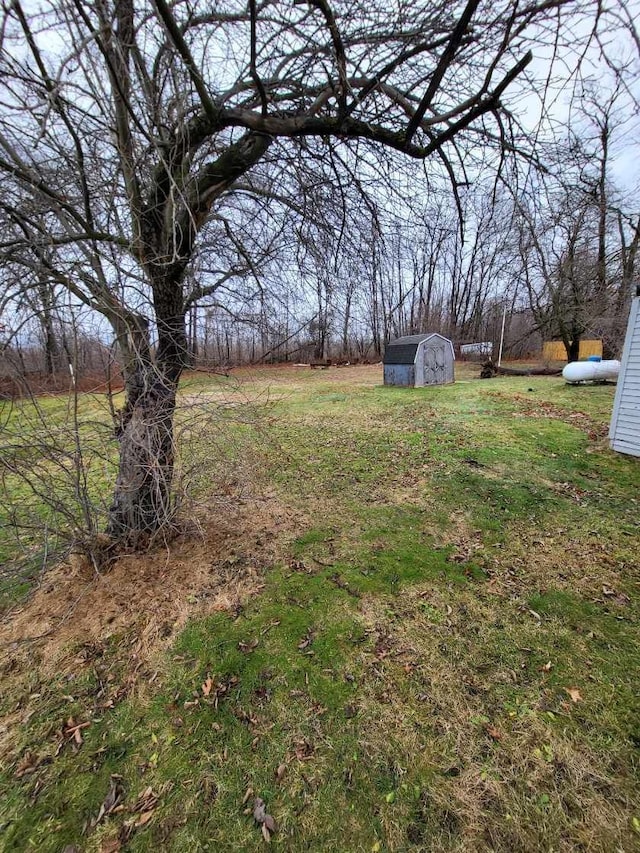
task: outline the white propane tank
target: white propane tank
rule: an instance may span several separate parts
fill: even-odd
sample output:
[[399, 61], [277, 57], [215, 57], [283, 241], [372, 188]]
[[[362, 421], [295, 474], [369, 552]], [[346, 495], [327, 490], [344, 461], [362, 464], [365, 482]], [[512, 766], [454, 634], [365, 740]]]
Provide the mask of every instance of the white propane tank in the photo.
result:
[[614, 380], [618, 378], [620, 367], [620, 361], [616, 360], [605, 360], [603, 361], [590, 361], [572, 362], [566, 365], [562, 371], [562, 375], [566, 382], [570, 384], [591, 381], [599, 381]]

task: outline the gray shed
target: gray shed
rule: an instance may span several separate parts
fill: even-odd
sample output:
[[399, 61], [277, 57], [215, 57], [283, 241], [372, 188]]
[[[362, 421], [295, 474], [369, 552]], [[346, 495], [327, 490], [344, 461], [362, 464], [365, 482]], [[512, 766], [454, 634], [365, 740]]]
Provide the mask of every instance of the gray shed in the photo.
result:
[[402, 337], [392, 341], [387, 346], [383, 360], [385, 385], [415, 386], [436, 385], [446, 384], [454, 382], [454, 364], [455, 356], [452, 341], [435, 332]]
[[609, 434], [611, 448], [616, 451], [640, 457], [640, 287], [638, 294], [632, 301], [617, 385]]

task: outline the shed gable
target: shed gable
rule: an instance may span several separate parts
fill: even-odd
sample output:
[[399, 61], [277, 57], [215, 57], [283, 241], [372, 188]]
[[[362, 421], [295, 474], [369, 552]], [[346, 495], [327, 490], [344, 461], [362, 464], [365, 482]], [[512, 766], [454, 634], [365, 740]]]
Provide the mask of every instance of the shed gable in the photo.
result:
[[410, 344], [399, 344], [391, 345], [386, 348], [383, 360], [384, 364], [414, 364], [418, 344], [412, 343]]

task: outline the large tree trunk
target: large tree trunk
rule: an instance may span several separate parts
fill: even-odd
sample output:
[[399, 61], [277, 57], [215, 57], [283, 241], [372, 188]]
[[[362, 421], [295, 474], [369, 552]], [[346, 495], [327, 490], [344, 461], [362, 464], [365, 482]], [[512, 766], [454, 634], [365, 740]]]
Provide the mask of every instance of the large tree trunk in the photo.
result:
[[43, 337], [43, 343], [45, 359], [45, 370], [48, 376], [52, 376], [56, 374], [60, 367], [60, 350], [54, 327], [53, 312], [53, 298], [51, 287], [45, 282], [39, 280], [38, 287], [41, 305], [41, 312], [39, 316]]
[[480, 377], [481, 379], [493, 378], [498, 375], [513, 376], [556, 376], [561, 374], [561, 369], [548, 368], [544, 367], [535, 367], [527, 369], [507, 368], [495, 364], [491, 361], [487, 361], [482, 366]]
[[171, 520], [174, 508], [172, 491], [175, 453], [173, 425], [179, 379], [187, 360], [187, 344], [180, 278], [181, 271], [169, 273], [163, 270], [152, 280], [158, 339], [154, 358], [151, 353], [148, 328], [143, 318], [130, 314], [121, 326], [120, 341], [124, 356], [125, 388], [125, 403], [117, 430], [120, 443], [120, 457], [113, 502], [110, 509], [107, 531], [111, 538], [135, 547], [142, 546]]
[[168, 523], [173, 512], [172, 489], [174, 462], [174, 444], [173, 421], [175, 409], [177, 384], [157, 375], [131, 406], [120, 436], [120, 460], [113, 501], [110, 511], [107, 531], [112, 538], [137, 547]]
[[566, 347], [568, 360], [570, 362], [577, 361], [579, 357], [580, 339], [576, 334], [570, 342], [568, 347]]
[[58, 343], [50, 316], [43, 312], [43, 316], [41, 320], [44, 340], [45, 368], [47, 375], [51, 377], [55, 375], [59, 369], [60, 353]]

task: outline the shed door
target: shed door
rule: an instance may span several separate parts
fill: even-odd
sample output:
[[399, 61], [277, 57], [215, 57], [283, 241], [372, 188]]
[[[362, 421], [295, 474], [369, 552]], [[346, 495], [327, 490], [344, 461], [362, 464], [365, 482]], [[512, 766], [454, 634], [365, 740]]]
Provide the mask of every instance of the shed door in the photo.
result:
[[425, 347], [424, 354], [424, 385], [446, 384], [446, 351], [445, 344], [429, 344]]

